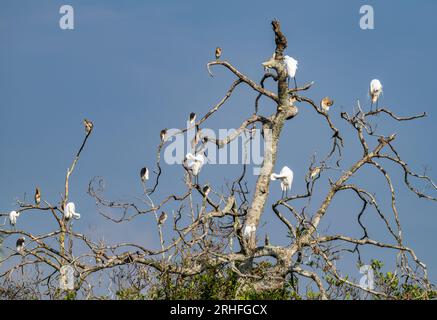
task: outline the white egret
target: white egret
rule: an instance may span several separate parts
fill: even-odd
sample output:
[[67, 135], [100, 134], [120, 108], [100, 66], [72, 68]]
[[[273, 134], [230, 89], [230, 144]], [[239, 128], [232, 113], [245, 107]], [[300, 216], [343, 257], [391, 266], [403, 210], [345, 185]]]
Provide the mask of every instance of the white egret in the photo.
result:
[[18, 238], [16, 242], [16, 251], [21, 254], [24, 248], [25, 242], [25, 238], [24, 236], [19, 238]]
[[246, 225], [243, 231], [243, 235], [245, 238], [250, 237], [250, 235], [256, 231], [256, 227], [253, 225]]
[[161, 225], [165, 223], [167, 219], [168, 215], [167, 217], [167, 214], [163, 211], [159, 217], [158, 220], [158, 225]]
[[331, 98], [327, 97], [325, 97], [321, 100], [320, 105], [321, 107], [324, 112], [327, 113], [332, 105], [334, 104], [334, 102]]
[[295, 78], [298, 66], [298, 61], [291, 57], [287, 55], [283, 57], [287, 72], [287, 73], [289, 80], [294, 79], [295, 87], [296, 89], [297, 87], [297, 85], [296, 78]]
[[41, 197], [41, 193], [39, 187], [36, 187], [34, 198], [34, 199], [36, 206], [39, 206], [40, 205]]
[[293, 182], [293, 178], [294, 174], [292, 170], [286, 166], [284, 166], [281, 170], [279, 174], [273, 173], [271, 175], [271, 180], [273, 181], [277, 180], [281, 180], [281, 187], [282, 193], [283, 191], [282, 197], [284, 197], [284, 192], [286, 197], [287, 195], [287, 191], [290, 190]]
[[64, 211], [64, 215], [66, 220], [69, 220], [73, 218], [77, 220], [80, 219], [81, 215], [75, 211], [75, 205], [73, 202], [69, 202], [65, 207]]
[[215, 51], [215, 54], [216, 60], [219, 60], [221, 56], [222, 52], [222, 49], [219, 47], [217, 47]]
[[17, 222], [17, 218], [19, 217], [20, 213], [21, 212], [11, 211], [9, 214], [9, 219], [10, 225], [15, 226]]
[[203, 167], [205, 161], [203, 156], [202, 154], [194, 155], [190, 153], [187, 153], [186, 158], [186, 159], [188, 162], [188, 167], [193, 175], [194, 176], [196, 177], [196, 183], [197, 185], [198, 175], [202, 167]]
[[145, 183], [145, 181], [149, 180], [149, 171], [147, 167], [143, 167], [140, 172], [141, 181], [144, 183]]
[[89, 120], [85, 118], [83, 121], [83, 122], [85, 129], [86, 135], [90, 134], [91, 130], [92, 132], [93, 127], [93, 123]]
[[370, 84], [370, 88], [371, 108], [371, 112], [373, 108], [373, 104], [377, 104], [376, 108], [378, 109], [378, 104], [379, 98], [382, 93], [383, 89], [383, 87], [381, 83], [378, 79], [373, 79]]

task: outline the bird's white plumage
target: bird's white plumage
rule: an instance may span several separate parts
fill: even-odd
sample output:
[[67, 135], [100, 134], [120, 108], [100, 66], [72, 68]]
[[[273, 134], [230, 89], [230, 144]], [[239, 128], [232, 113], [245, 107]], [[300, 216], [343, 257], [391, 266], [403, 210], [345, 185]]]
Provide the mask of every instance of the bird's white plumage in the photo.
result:
[[253, 225], [246, 225], [243, 231], [243, 236], [245, 237], [249, 237], [251, 234], [252, 233], [256, 231], [256, 227]]
[[17, 222], [17, 218], [19, 217], [20, 213], [15, 211], [11, 211], [9, 214], [9, 221], [12, 226], [16, 226], [15, 225]]
[[370, 96], [373, 103], [377, 102], [378, 99], [382, 92], [383, 88], [383, 87], [381, 83], [378, 79], [373, 79], [370, 84]]
[[188, 168], [190, 168], [192, 172], [193, 175], [196, 176], [198, 175], [200, 171], [203, 166], [205, 161], [203, 155], [199, 154], [198, 155], [194, 155], [190, 153], [189, 152], [186, 156], [186, 158], [188, 161]]
[[294, 174], [292, 170], [286, 166], [284, 166], [281, 170], [279, 174], [273, 173], [271, 176], [271, 180], [273, 181], [277, 180], [281, 180], [281, 190], [283, 191], [290, 190], [292, 185], [293, 181]]
[[68, 220], [73, 218], [77, 220], [80, 219], [81, 215], [80, 214], [76, 212], [75, 208], [75, 204], [73, 202], [69, 202], [65, 207], [64, 214], [65, 218]]
[[298, 63], [298, 61], [291, 57], [287, 55], [285, 56], [284, 57], [284, 61], [287, 71], [288, 76], [290, 79], [295, 77], [297, 69]]

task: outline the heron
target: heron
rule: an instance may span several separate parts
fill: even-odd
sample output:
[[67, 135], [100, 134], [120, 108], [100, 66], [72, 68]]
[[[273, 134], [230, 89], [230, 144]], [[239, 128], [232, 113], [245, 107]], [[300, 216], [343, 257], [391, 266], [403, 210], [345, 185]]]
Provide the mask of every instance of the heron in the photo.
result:
[[83, 122], [85, 129], [86, 135], [89, 135], [93, 129], [93, 123], [89, 120], [85, 118], [83, 121]]
[[284, 193], [287, 198], [287, 193], [291, 188], [293, 182], [293, 178], [294, 174], [292, 170], [286, 166], [284, 166], [281, 170], [279, 174], [273, 173], [272, 172], [271, 177], [270, 177], [272, 181], [279, 180], [281, 180], [281, 182], [282, 198], [284, 198]]
[[370, 88], [371, 108], [371, 112], [373, 109], [373, 104], [377, 103], [376, 104], [376, 109], [378, 109], [378, 104], [379, 98], [382, 93], [383, 89], [383, 87], [381, 83], [378, 79], [373, 79], [370, 84]]
[[73, 218], [77, 220], [79, 220], [81, 216], [80, 214], [76, 212], [75, 208], [75, 204], [73, 202], [69, 202], [65, 207], [64, 211], [64, 215], [66, 220], [69, 220]]
[[23, 236], [19, 238], [18, 238], [16, 242], [16, 251], [21, 254], [24, 249], [25, 242], [26, 238]]
[[140, 175], [142, 183], [145, 183], [148, 179], [149, 181], [149, 171], [147, 167], [143, 167], [140, 172]]
[[37, 185], [35, 192], [34, 199], [36, 207], [37, 206], [39, 206], [41, 201], [41, 193], [39, 188]]
[[162, 212], [158, 219], [158, 225], [162, 225], [166, 222], [168, 215], [167, 217], [167, 212], [166, 214], [163, 210]]
[[325, 97], [321, 100], [320, 105], [322, 110], [326, 113], [328, 112], [330, 108], [334, 103], [334, 101], [329, 97]]
[[203, 155], [199, 154], [198, 155], [194, 155], [191, 153], [187, 153], [186, 158], [186, 160], [191, 161], [188, 163], [188, 167], [193, 175], [196, 179], [196, 184], [198, 184], [198, 173], [199, 175], [201, 169], [203, 166], [205, 161]]
[[19, 218], [20, 212], [15, 211], [11, 211], [9, 214], [9, 221], [11, 226], [15, 226], [17, 222], [17, 220], [18, 216]]
[[297, 90], [296, 74], [298, 66], [298, 61], [291, 57], [287, 55], [283, 57], [289, 81], [293, 78], [294, 80], [295, 87]]
[[220, 58], [222, 53], [222, 49], [220, 47], [216, 47], [215, 51], [215, 55], [217, 62]]

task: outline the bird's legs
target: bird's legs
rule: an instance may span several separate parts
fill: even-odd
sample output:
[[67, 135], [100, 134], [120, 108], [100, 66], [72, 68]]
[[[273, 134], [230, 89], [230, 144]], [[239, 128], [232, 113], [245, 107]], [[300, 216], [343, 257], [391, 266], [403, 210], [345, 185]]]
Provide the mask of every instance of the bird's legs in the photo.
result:
[[371, 100], [371, 105], [370, 112], [372, 112], [373, 108], [373, 100]]
[[294, 79], [295, 89], [297, 89], [297, 84], [296, 77], [292, 78]]

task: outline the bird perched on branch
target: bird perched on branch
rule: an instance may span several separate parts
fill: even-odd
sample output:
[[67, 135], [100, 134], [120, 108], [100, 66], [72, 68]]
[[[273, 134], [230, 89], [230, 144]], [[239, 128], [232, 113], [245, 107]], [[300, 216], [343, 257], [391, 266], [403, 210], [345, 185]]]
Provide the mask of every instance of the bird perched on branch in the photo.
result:
[[9, 214], [9, 221], [11, 226], [15, 226], [17, 222], [17, 218], [19, 217], [20, 213], [21, 212], [11, 211]]
[[147, 167], [143, 167], [140, 172], [141, 181], [144, 183], [149, 179], [149, 171]]
[[298, 63], [298, 61], [291, 57], [287, 55], [283, 58], [287, 72], [289, 82], [292, 78], [294, 79], [295, 87], [296, 88], [297, 88], [296, 75]]
[[321, 107], [324, 112], [327, 113], [332, 105], [334, 104], [334, 102], [331, 98], [327, 97], [325, 97], [321, 100], [320, 105]]
[[373, 79], [370, 84], [370, 89], [371, 107], [371, 112], [373, 108], [373, 104], [377, 103], [377, 107], [376, 107], [378, 110], [378, 104], [379, 98], [382, 93], [382, 89], [383, 89], [381, 82], [377, 79]]
[[211, 190], [209, 185], [205, 185], [202, 190], [204, 194], [205, 198], [207, 198], [210, 192], [210, 190]]
[[270, 244], [270, 240], [268, 234], [266, 234], [265, 237], [265, 246], [269, 246]]
[[161, 130], [160, 134], [160, 138], [163, 143], [166, 139], [167, 129], [162, 129], [164, 130]]
[[19, 238], [18, 238], [16, 242], [16, 251], [21, 254], [22, 254], [22, 253], [24, 249], [25, 242], [25, 238], [24, 236]]
[[205, 161], [203, 155], [199, 154], [198, 155], [194, 155], [190, 153], [187, 153], [186, 158], [186, 159], [188, 162], [188, 167], [193, 175], [194, 176], [196, 177], [196, 185], [198, 181], [198, 173], [199, 175], [201, 169], [203, 166]]
[[284, 166], [281, 170], [279, 174], [273, 173], [272, 172], [271, 177], [270, 177], [272, 181], [279, 180], [281, 181], [282, 198], [284, 198], [284, 193], [286, 197], [287, 195], [288, 190], [290, 190], [293, 182], [293, 178], [294, 174], [292, 170], [286, 166]]
[[65, 207], [64, 212], [64, 216], [66, 220], [69, 220], [73, 218], [77, 220], [80, 219], [81, 215], [75, 211], [75, 205], [73, 202], [69, 202]]
[[192, 112], [191, 112], [189, 118], [189, 120], [190, 124], [194, 124], [196, 119], [196, 113]]
[[322, 168], [320, 167], [315, 167], [315, 168], [311, 170], [310, 177], [311, 179], [315, 179], [320, 173]]
[[34, 198], [35, 204], [37, 206], [39, 206], [41, 201], [41, 193], [39, 187], [36, 187]]
[[216, 61], [217, 60], [219, 60], [221, 56], [222, 52], [222, 49], [220, 47], [216, 47], [215, 52]]
[[93, 129], [93, 123], [89, 120], [85, 118], [83, 121], [83, 122], [85, 129], [86, 135], [90, 134]]
[[158, 225], [161, 225], [165, 223], [167, 219], [168, 216], [166, 215], [168, 214], [163, 211], [159, 217], [158, 220]]

